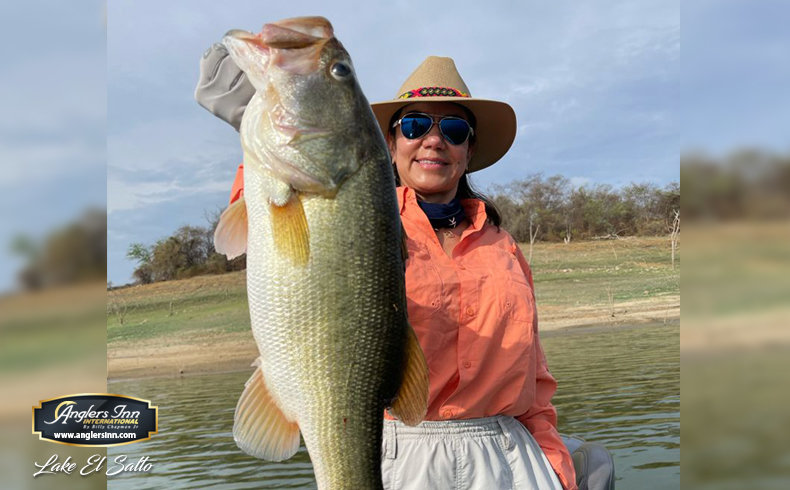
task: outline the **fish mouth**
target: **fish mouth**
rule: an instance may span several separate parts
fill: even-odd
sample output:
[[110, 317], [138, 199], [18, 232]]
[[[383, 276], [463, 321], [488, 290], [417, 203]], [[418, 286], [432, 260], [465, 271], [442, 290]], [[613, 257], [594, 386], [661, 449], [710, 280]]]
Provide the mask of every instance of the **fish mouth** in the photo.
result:
[[236, 54], [234, 61], [239, 57], [247, 56], [247, 53], [256, 52], [262, 55], [267, 56], [269, 52], [269, 48], [263, 40], [261, 34], [256, 34], [240, 29], [233, 29], [226, 32], [223, 37], [222, 42], [231, 54]]
[[239, 29], [231, 29], [225, 33], [224, 38], [230, 38], [263, 47], [262, 39], [260, 34], [254, 34], [248, 31], [243, 30]]
[[[324, 17], [298, 17], [265, 24], [258, 35], [242, 30], [229, 30], [223, 38], [223, 43], [233, 56], [234, 61], [249, 75], [260, 80], [258, 85], [262, 87], [266, 78], [266, 71], [269, 66], [275, 66], [294, 75], [306, 75], [316, 70], [322, 49], [327, 42], [334, 38], [332, 25]], [[256, 81], [251, 79], [254, 86]]]
[[259, 34], [254, 34], [245, 30], [233, 29], [226, 33], [225, 37], [252, 45], [260, 49], [270, 48], [279, 49], [302, 49], [325, 41], [334, 37], [332, 24], [324, 17], [301, 17], [286, 19], [272, 23], [265, 24]]
[[281, 20], [277, 22], [264, 25], [261, 34], [261, 40], [270, 47], [278, 49], [299, 49], [308, 47], [333, 37], [333, 28], [330, 22], [322, 17], [301, 17]]

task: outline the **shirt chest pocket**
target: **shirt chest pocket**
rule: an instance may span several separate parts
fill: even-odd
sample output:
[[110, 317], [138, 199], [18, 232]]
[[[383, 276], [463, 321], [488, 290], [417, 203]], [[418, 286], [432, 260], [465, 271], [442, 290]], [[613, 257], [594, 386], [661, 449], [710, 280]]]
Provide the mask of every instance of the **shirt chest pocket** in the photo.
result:
[[535, 307], [532, 290], [520, 268], [517, 268], [507, 274], [504, 281], [505, 285], [501, 290], [500, 298], [503, 315], [512, 319], [532, 323], [534, 319]]
[[422, 244], [407, 238], [407, 245], [409, 256], [406, 263], [406, 292], [409, 322], [413, 323], [433, 317], [441, 308], [443, 293], [443, 283], [441, 277], [426, 248]]
[[486, 291], [481, 292], [483, 297], [495, 298], [497, 313], [503, 318], [526, 322], [531, 325], [534, 320], [535, 307], [532, 290], [523, 271], [520, 266], [514, 250], [493, 246], [480, 250], [475, 261], [487, 268]]

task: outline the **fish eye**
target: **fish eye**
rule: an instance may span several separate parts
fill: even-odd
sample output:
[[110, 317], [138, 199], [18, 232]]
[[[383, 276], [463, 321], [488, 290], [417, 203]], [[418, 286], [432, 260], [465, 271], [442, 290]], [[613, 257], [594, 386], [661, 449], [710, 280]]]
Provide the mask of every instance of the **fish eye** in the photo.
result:
[[351, 76], [352, 72], [350, 65], [348, 63], [341, 61], [336, 61], [330, 68], [330, 72], [335, 79], [339, 80], [343, 80]]

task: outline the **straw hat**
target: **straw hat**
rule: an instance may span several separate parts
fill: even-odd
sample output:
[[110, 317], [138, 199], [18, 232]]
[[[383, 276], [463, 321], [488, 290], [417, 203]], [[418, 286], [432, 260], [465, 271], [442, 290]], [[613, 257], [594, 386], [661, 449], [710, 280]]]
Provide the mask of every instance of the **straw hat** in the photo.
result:
[[473, 113], [476, 119], [475, 135], [476, 145], [474, 153], [468, 167], [469, 172], [480, 170], [497, 162], [511, 146], [516, 134], [516, 116], [511, 106], [504, 102], [474, 98], [458, 72], [454, 62], [451, 58], [430, 56], [410, 75], [401, 87], [393, 100], [370, 104], [384, 134], [388, 134], [391, 119], [395, 113], [406, 105], [418, 102], [452, 102], [465, 107]]

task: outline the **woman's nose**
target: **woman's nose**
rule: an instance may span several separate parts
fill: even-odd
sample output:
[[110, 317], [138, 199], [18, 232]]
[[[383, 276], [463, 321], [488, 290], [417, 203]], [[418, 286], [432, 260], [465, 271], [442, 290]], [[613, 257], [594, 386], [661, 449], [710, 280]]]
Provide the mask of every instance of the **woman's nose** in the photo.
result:
[[427, 134], [423, 137], [423, 145], [430, 147], [444, 147], [445, 143], [444, 138], [440, 131], [439, 124], [434, 124]]

